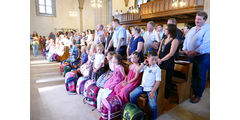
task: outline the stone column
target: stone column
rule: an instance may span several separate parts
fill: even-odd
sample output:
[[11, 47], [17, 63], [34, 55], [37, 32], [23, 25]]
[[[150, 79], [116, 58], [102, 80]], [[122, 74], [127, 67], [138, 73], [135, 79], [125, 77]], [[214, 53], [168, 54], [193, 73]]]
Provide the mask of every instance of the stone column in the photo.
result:
[[79, 12], [80, 22], [80, 32], [84, 31], [83, 30], [83, 23], [82, 10], [83, 9], [79, 8]]
[[80, 24], [80, 30], [79, 28], [80, 31], [78, 32], [82, 32], [83, 30], [83, 21], [82, 12], [83, 8], [84, 0], [78, 0], [79, 4], [79, 10]]

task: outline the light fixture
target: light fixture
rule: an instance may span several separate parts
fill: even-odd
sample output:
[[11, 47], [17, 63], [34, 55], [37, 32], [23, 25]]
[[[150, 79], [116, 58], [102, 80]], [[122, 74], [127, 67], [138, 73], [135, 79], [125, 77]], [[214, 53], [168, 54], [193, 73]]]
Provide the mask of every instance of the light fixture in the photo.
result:
[[91, 0], [91, 7], [96, 8], [101, 8], [102, 6], [102, 0]]
[[139, 10], [136, 8], [134, 8], [130, 10], [130, 13], [139, 13]]
[[184, 7], [186, 4], [187, 3], [183, 0], [173, 0], [172, 5], [172, 7], [176, 8], [179, 7]]
[[187, 4], [183, 1], [185, 0], [182, 0], [179, 2], [179, 6], [182, 7], [186, 5]]

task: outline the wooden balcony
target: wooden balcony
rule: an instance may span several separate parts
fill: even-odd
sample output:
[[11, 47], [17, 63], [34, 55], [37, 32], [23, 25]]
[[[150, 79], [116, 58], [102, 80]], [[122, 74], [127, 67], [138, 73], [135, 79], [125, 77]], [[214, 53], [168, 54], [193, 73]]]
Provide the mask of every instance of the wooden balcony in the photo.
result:
[[163, 17], [176, 15], [180, 15], [196, 13], [197, 12], [203, 10], [204, 0], [184, 0], [185, 4], [186, 3], [183, 7], [177, 6], [179, 7], [174, 7], [172, 6], [173, 0], [154, 0], [156, 1], [149, 2], [141, 5], [141, 18], [144, 19], [152, 18], [157, 17]]
[[177, 22], [180, 23], [194, 22], [195, 16], [198, 11], [202, 11], [204, 7], [204, 0], [184, 0], [185, 4], [184, 6], [180, 7], [180, 5], [176, 6], [177, 7], [172, 6], [173, 0], [155, 0], [150, 2], [142, 4], [140, 7], [141, 8], [139, 13], [133, 14], [126, 13], [117, 16], [120, 21], [121, 24], [131, 25], [138, 24], [136, 25], [146, 24], [146, 22], [152, 20], [156, 22], [156, 23], [160, 23], [163, 24], [167, 22], [167, 19], [172, 18], [170, 17], [176, 18]]
[[136, 24], [140, 22], [141, 22], [141, 20], [140, 13], [123, 13], [125, 14], [121, 14], [115, 17], [115, 18], [119, 19], [121, 24]]

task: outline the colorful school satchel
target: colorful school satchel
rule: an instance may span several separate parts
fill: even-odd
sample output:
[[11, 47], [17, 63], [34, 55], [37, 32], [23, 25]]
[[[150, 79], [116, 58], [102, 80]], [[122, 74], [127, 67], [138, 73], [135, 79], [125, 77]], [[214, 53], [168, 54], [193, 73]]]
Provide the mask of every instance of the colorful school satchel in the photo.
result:
[[122, 119], [123, 120], [144, 120], [145, 113], [140, 109], [138, 107], [136, 104], [128, 103], [127, 103], [124, 108], [123, 110]]
[[46, 49], [44, 48], [42, 48], [42, 52], [43, 56], [46, 56]]
[[65, 77], [66, 73], [71, 71], [71, 67], [69, 66], [65, 66], [64, 68], [64, 72], [63, 76]]
[[86, 81], [86, 83], [84, 84], [84, 88], [83, 95], [85, 97], [87, 97], [87, 90], [88, 86], [93, 85], [91, 84], [96, 84], [96, 82], [92, 80], [90, 80]]
[[65, 82], [66, 90], [71, 92], [75, 92], [76, 90], [76, 85], [78, 77], [77, 74], [76, 74], [72, 72], [68, 72], [65, 77]]
[[79, 77], [77, 83], [76, 90], [77, 94], [82, 95], [80, 94], [84, 94], [83, 93], [85, 82], [89, 79], [84, 77]]
[[102, 100], [101, 115], [102, 115], [100, 119], [101, 120], [110, 120], [118, 117], [121, 116], [121, 112], [122, 104], [121, 99], [119, 98], [120, 97], [111, 93], [110, 96], [109, 96], [105, 99]]
[[84, 104], [88, 103], [87, 104], [94, 107], [93, 111], [94, 110], [95, 110], [97, 106], [97, 98], [98, 92], [100, 88], [95, 85], [97, 84], [92, 84], [90, 85], [89, 85], [87, 89], [86, 94], [87, 98], [86, 96], [83, 100]]
[[62, 64], [60, 66], [60, 73], [62, 74], [65, 66], [70, 66], [70, 63], [66, 62], [62, 62]]
[[55, 53], [54, 53], [51, 58], [53, 61], [59, 61], [59, 56]]

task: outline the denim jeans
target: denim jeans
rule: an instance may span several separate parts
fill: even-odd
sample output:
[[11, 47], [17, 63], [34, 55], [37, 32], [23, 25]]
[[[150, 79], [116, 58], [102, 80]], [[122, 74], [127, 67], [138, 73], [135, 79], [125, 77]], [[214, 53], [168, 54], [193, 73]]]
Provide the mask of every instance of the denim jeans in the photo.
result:
[[[150, 109], [151, 109], [153, 120], [156, 120], [158, 116], [157, 111], [157, 92], [155, 92], [155, 98], [151, 99], [150, 99], [149, 95], [150, 91], [149, 91], [147, 92], [146, 93], [147, 93], [149, 104]], [[137, 103], [137, 99], [141, 94], [145, 93], [145, 92], [144, 90], [143, 92], [143, 88], [144, 87], [140, 86], [136, 88], [130, 93], [129, 97], [130, 95], [130, 101], [132, 104], [136, 104]]]
[[33, 52], [33, 56], [37, 56], [38, 54], [38, 44], [34, 44], [33, 46], [32, 44]]
[[209, 71], [210, 67], [210, 54], [205, 54], [197, 56], [196, 56], [192, 58], [189, 58], [189, 61], [193, 63], [192, 78], [192, 84], [193, 92], [195, 96], [195, 97], [200, 98], [201, 98], [203, 93], [206, 86], [207, 76], [207, 72]]

